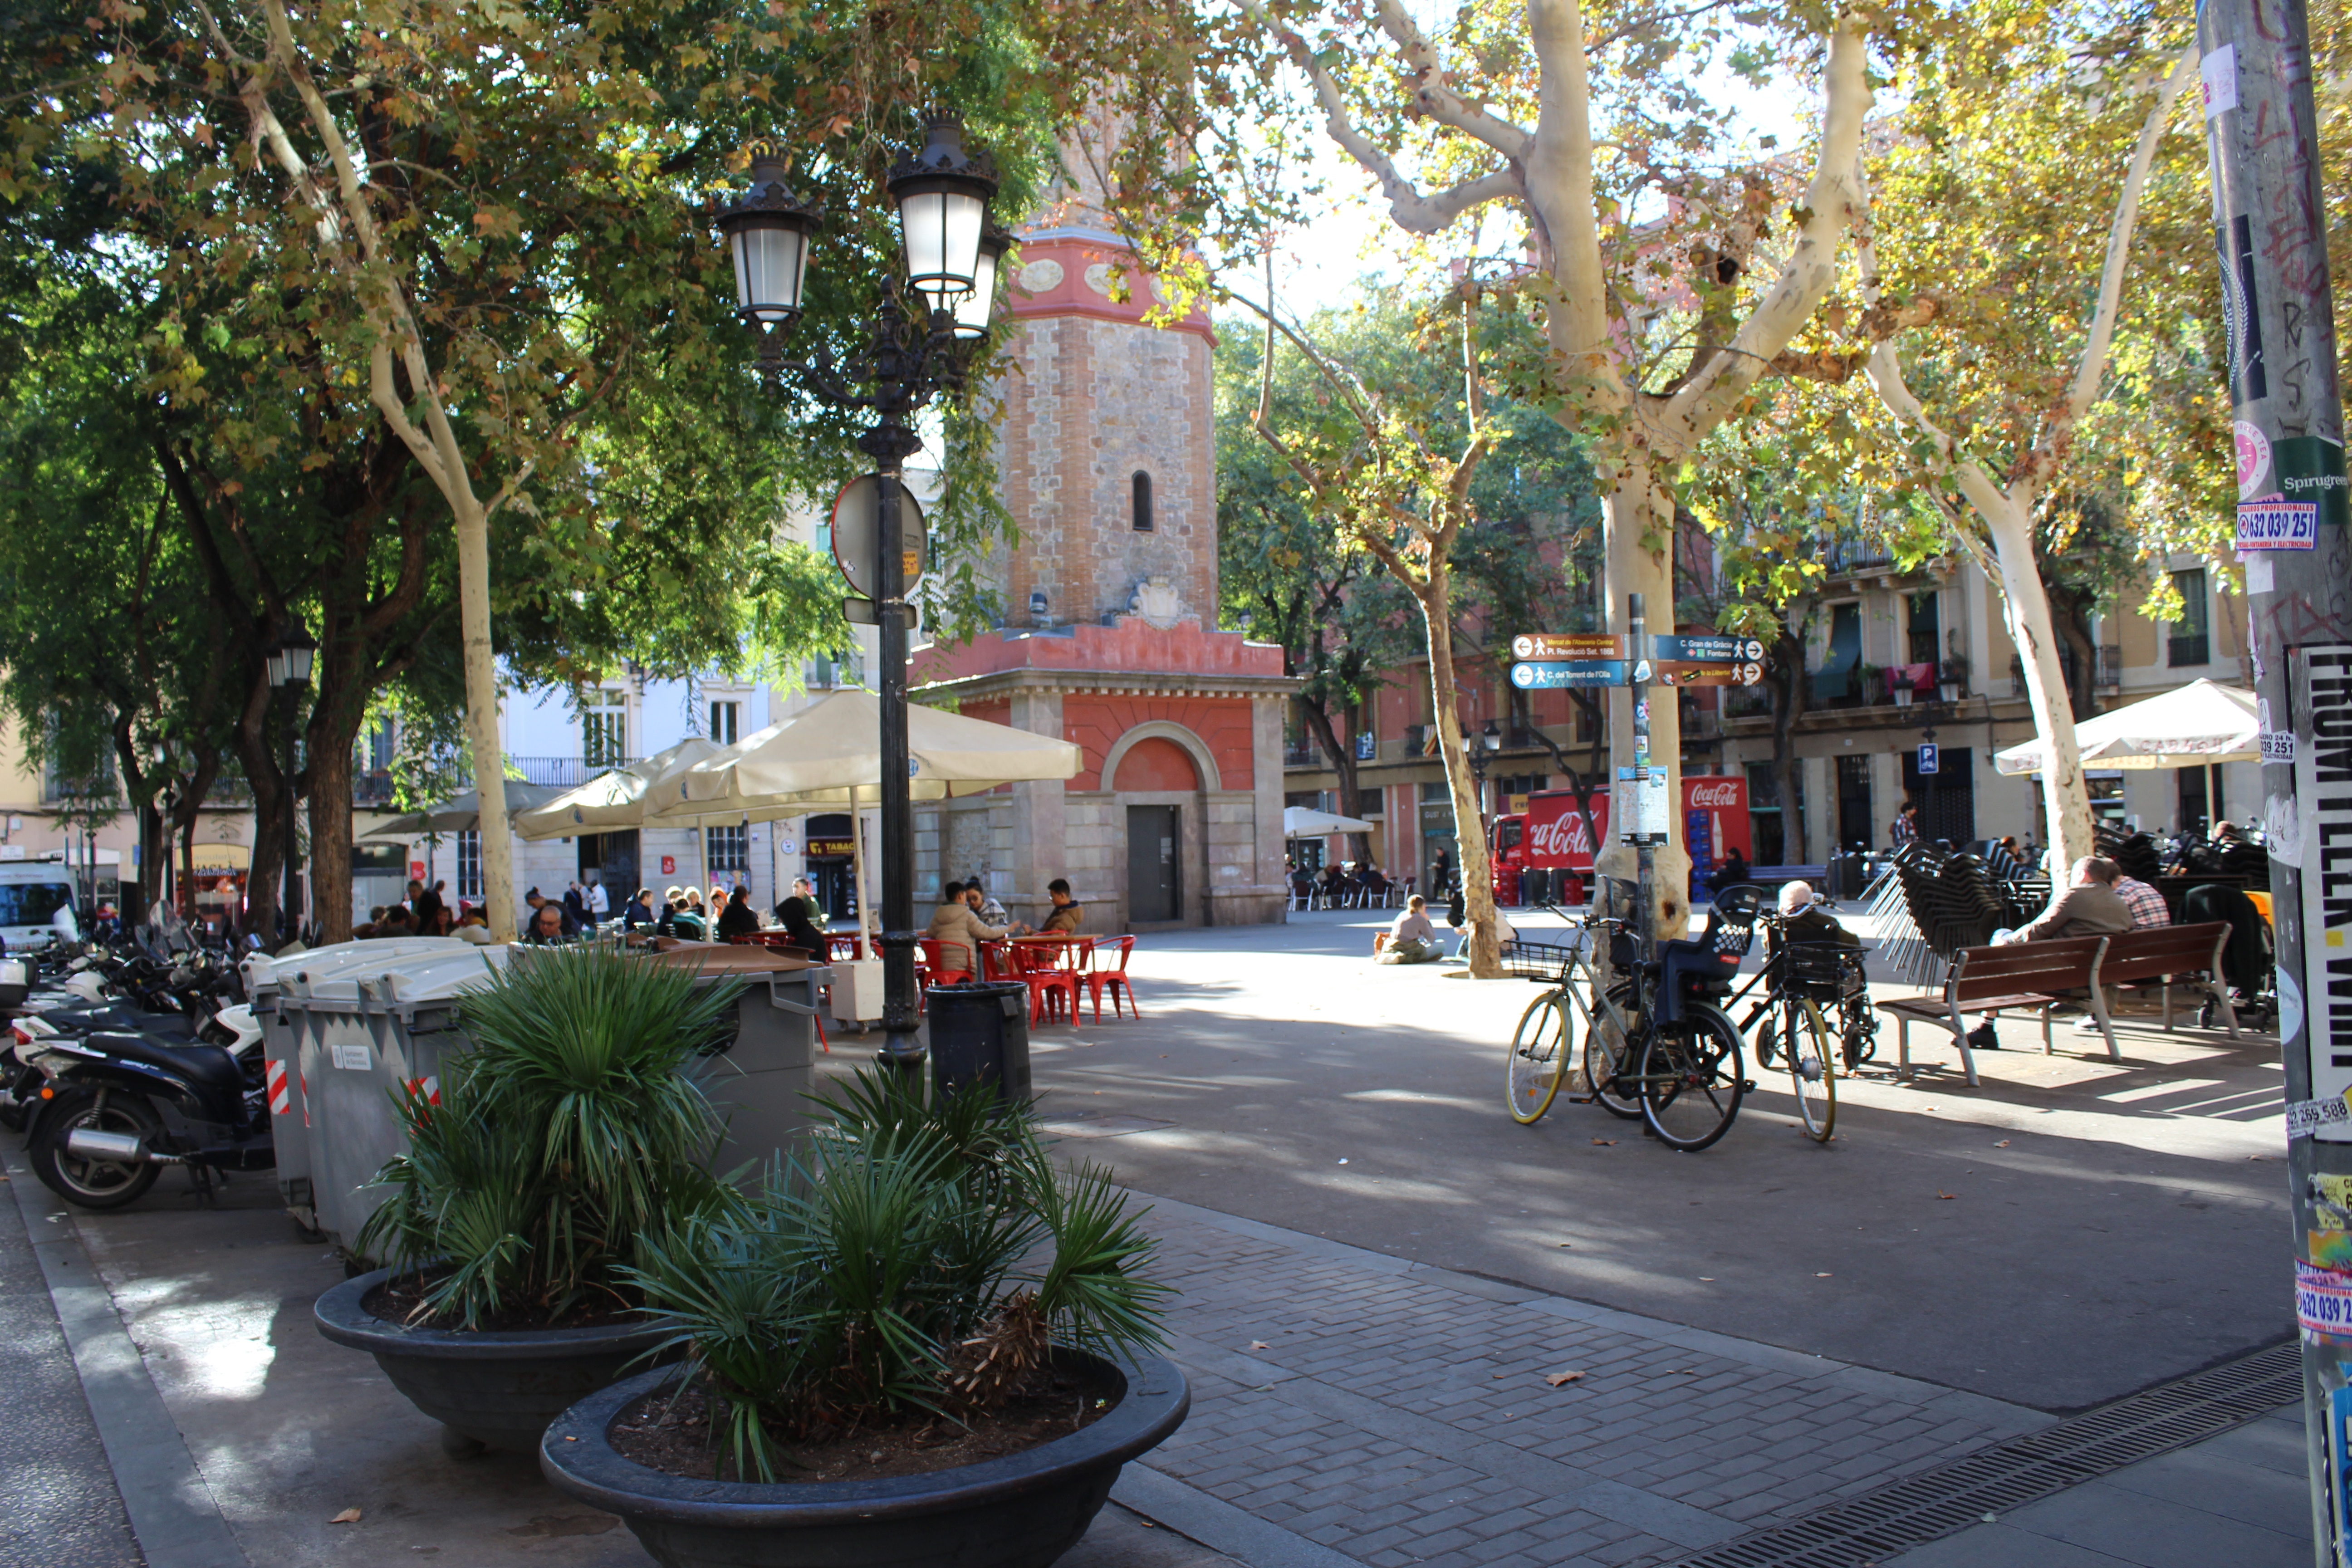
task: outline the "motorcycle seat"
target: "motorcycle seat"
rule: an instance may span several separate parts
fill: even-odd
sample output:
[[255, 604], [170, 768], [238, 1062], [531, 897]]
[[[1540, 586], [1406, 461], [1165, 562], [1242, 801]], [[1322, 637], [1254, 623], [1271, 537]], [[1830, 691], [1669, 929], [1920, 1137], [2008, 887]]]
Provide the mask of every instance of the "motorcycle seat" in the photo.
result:
[[194, 1039], [196, 1028], [184, 1015], [143, 1012], [122, 1005], [58, 1010], [46, 1016], [49, 1022], [63, 1031], [104, 1030], [110, 1032], [132, 1031], [145, 1035]]
[[231, 1054], [222, 1047], [200, 1044], [161, 1046], [132, 1033], [94, 1033], [88, 1037], [88, 1046], [124, 1058], [164, 1069], [203, 1087], [232, 1090], [241, 1089], [244, 1076]]

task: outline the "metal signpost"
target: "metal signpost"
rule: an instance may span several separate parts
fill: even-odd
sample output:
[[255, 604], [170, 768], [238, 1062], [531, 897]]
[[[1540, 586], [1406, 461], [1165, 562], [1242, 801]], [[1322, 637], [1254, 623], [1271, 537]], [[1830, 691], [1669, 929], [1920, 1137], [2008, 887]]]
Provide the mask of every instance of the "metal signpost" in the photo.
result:
[[2237, 542], [2246, 571], [2275, 922], [2275, 978], [2285, 1082], [2291, 1200], [2316, 1562], [2341, 1567], [2347, 1562], [2347, 1503], [2352, 1495], [2352, 1119], [2344, 1099], [2352, 1073], [2352, 543], [2312, 73], [2305, 0], [2204, 0], [2197, 19], [2217, 246], [2227, 321], [2238, 481]]

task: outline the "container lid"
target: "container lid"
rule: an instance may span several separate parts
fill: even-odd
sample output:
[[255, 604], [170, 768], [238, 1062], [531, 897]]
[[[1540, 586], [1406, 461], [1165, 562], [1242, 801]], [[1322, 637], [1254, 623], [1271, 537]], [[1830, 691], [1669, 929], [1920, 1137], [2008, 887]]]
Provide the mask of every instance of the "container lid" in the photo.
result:
[[503, 967], [507, 954], [502, 948], [482, 947], [453, 938], [404, 938], [350, 942], [315, 950], [274, 965], [286, 1000], [298, 1006], [306, 1001], [356, 1005], [361, 982], [375, 983], [389, 975], [394, 981], [393, 999], [402, 1002], [444, 999], [481, 984], [495, 967]]

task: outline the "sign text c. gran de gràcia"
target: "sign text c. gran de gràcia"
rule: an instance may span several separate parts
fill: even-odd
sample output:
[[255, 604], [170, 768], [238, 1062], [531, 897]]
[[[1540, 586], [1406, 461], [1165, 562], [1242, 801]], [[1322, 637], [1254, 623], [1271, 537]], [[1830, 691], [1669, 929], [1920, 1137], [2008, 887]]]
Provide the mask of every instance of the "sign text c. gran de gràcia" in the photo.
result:
[[[1522, 634], [1513, 638], [1512, 685], [1520, 689], [1613, 687], [1631, 683], [1639, 655], [1629, 658], [1624, 637], [1595, 634]], [[1764, 647], [1758, 639], [1729, 637], [1663, 635], [1649, 638], [1652, 667], [1644, 678], [1670, 687], [1753, 685], [1761, 680]]]

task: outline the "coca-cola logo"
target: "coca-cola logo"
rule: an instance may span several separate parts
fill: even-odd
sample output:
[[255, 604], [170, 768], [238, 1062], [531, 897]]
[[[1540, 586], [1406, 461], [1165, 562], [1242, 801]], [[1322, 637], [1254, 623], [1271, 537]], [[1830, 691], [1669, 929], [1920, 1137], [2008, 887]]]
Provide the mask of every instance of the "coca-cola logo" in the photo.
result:
[[1695, 784], [1690, 787], [1689, 804], [1692, 808], [1732, 808], [1738, 806], [1739, 787], [1738, 781], [1727, 780], [1718, 783]]
[[1581, 815], [1570, 814], [1531, 827], [1527, 837], [1530, 854], [1551, 857], [1590, 852], [1591, 844]]

